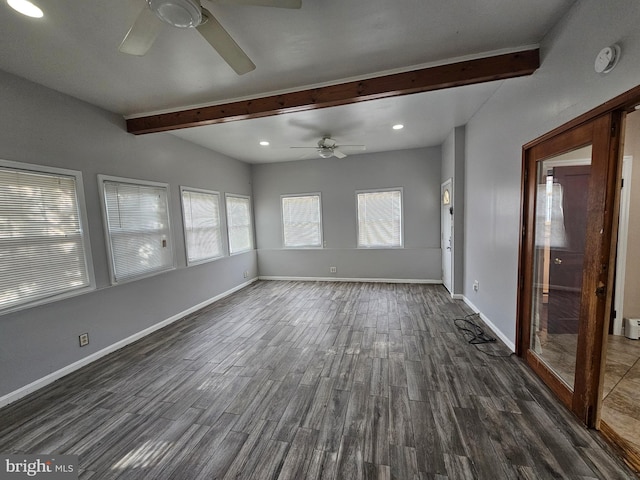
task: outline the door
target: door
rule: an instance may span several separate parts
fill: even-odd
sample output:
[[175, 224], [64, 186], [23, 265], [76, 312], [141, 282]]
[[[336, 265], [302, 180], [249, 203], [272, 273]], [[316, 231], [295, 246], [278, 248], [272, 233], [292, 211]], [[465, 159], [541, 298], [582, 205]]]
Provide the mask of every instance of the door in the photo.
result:
[[453, 246], [452, 242], [453, 228], [453, 224], [452, 220], [453, 216], [452, 189], [452, 178], [442, 184], [441, 189], [441, 240], [442, 262], [442, 280], [445, 287], [451, 293], [453, 293], [452, 284], [452, 264], [453, 258], [452, 254]]
[[618, 115], [611, 113], [539, 142], [525, 149], [523, 164], [523, 233], [520, 262], [520, 292], [518, 310], [519, 337], [518, 352], [569, 408], [589, 426], [594, 426], [598, 395], [604, 328], [611, 297], [607, 286], [613, 279], [609, 268], [617, 167]]
[[[554, 320], [549, 325], [549, 334], [562, 334], [577, 335], [579, 314], [586, 230], [588, 192], [590, 172], [591, 148], [587, 147], [571, 153], [571, 156], [585, 155], [585, 159], [570, 160], [566, 161], [549, 159], [544, 162], [546, 166], [557, 165], [547, 169], [545, 181], [552, 184], [551, 192], [561, 197], [556, 199], [561, 210], [550, 209], [551, 216], [557, 215], [561, 217], [551, 220], [562, 222], [563, 232], [563, 241], [561, 246], [550, 242], [549, 269], [548, 316]], [[574, 165], [565, 165], [569, 162]]]

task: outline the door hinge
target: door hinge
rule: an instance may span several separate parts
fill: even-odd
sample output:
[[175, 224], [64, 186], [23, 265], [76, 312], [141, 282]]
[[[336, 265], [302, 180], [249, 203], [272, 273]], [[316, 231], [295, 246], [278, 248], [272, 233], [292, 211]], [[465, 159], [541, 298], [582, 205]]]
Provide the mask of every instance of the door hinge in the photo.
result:
[[624, 178], [622, 178], [621, 181], [621, 188], [625, 187], [624, 186]]

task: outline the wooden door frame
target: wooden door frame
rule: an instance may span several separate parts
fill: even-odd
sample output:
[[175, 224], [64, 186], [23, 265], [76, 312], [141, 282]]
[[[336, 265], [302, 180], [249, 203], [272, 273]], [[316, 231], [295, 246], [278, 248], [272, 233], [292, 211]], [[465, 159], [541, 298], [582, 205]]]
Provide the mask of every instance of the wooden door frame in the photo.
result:
[[[588, 427], [597, 428], [599, 424], [599, 414], [606, 345], [605, 341], [610, 319], [606, 312], [610, 311], [613, 294], [621, 172], [624, 117], [640, 103], [640, 85], [632, 89], [526, 144], [522, 149], [521, 204], [517, 311], [516, 328], [516, 353], [530, 364], [538, 362], [543, 367], [536, 369], [560, 400], [580, 418]], [[587, 349], [579, 353], [577, 360], [585, 365], [588, 371], [579, 381], [577, 376], [576, 392], [583, 391], [584, 395], [572, 395], [561, 381], [533, 356], [527, 354], [530, 332], [528, 324], [532, 298], [531, 284], [533, 272], [532, 256], [534, 211], [535, 207], [534, 196], [536, 178], [531, 159], [534, 153], [543, 154], [544, 149], [558, 153], [565, 148], [567, 152], [580, 143], [580, 135], [585, 135], [585, 127], [592, 123], [594, 142], [607, 145], [606, 162], [599, 162], [602, 170], [593, 172], [593, 177], [606, 178], [605, 182], [594, 180], [589, 194], [592, 199], [600, 198], [608, 208], [603, 211], [592, 211], [593, 220], [587, 228], [593, 233], [588, 236], [587, 242], [599, 242], [600, 258], [585, 259], [585, 269], [590, 279], [582, 288], [589, 293], [584, 306], [585, 315], [593, 315], [597, 320], [594, 324], [585, 325], [578, 335], [588, 335]], [[575, 136], [572, 141], [567, 142], [567, 136]], [[595, 293], [600, 287], [604, 287], [604, 292]], [[601, 229], [601, 235], [594, 233]]]

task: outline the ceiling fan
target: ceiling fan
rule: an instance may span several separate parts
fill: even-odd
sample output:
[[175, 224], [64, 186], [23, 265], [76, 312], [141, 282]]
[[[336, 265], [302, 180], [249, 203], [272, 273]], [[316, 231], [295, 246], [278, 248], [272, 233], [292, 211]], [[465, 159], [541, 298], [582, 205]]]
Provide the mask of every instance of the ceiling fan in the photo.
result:
[[315, 149], [321, 158], [329, 158], [333, 156], [340, 158], [345, 158], [347, 155], [338, 149], [351, 149], [364, 151], [367, 148], [363, 145], [338, 145], [336, 141], [331, 138], [330, 135], [324, 135], [322, 139], [318, 141], [317, 146], [318, 147], [295, 146], [289, 148], [306, 149]]
[[[142, 9], [119, 47], [120, 52], [133, 55], [142, 56], [147, 52], [154, 42], [164, 23], [180, 28], [195, 28], [204, 38], [239, 75], [247, 73], [255, 69], [255, 65], [212, 14], [200, 4], [200, 0], [145, 0], [146, 4]], [[212, 2], [222, 4], [249, 5], [296, 9], [301, 7], [301, 0], [211, 0]]]

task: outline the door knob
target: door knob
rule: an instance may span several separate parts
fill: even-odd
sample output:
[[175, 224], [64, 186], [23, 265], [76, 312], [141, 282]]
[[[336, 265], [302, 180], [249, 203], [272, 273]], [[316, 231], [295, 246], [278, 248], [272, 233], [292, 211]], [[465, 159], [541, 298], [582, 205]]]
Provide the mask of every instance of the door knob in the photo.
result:
[[554, 264], [558, 265], [562, 264], [562, 259], [556, 257], [554, 260]]

